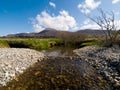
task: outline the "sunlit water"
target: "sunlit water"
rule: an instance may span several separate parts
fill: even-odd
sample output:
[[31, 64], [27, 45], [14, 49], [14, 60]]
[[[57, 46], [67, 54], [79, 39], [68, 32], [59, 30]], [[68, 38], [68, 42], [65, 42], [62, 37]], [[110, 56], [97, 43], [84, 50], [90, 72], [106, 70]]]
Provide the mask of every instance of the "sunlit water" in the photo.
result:
[[41, 52], [48, 56], [53, 57], [63, 57], [70, 56], [74, 56], [73, 50], [76, 48], [63, 47], [57, 47], [59, 48], [55, 47], [57, 48], [52, 48], [48, 50], [42, 50]]

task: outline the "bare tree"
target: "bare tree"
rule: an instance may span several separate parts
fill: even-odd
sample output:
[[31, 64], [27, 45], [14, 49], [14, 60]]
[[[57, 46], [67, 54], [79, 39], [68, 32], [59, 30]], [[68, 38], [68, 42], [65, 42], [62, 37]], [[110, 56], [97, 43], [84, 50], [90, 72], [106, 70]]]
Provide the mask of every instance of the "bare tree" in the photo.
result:
[[113, 12], [112, 11], [110, 12], [106, 12], [106, 13], [101, 9], [98, 10], [100, 14], [99, 16], [95, 16], [93, 19], [93, 17], [89, 17], [89, 19], [90, 19], [94, 22], [102, 29], [105, 34], [105, 43], [110, 46], [111, 46], [117, 42], [118, 31], [117, 30], [118, 26], [116, 24], [115, 20], [115, 16]]

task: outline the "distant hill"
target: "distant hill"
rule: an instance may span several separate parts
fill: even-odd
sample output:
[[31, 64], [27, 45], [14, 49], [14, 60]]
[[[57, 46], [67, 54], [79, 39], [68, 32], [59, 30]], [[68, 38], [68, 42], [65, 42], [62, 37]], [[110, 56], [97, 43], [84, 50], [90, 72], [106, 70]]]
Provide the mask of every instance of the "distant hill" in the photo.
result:
[[83, 34], [87, 35], [85, 34], [90, 35], [103, 35], [104, 33], [104, 31], [102, 30], [93, 30], [91, 29], [79, 30], [75, 32], [71, 32], [65, 31], [57, 30], [50, 28], [46, 28], [46, 29], [40, 32], [36, 33], [25, 33], [11, 34], [10, 34], [5, 37], [35, 37], [48, 38], [54, 38], [58, 36], [59, 35], [61, 34], [59, 33], [77, 33], [80, 34], [78, 33]]
[[85, 29], [83, 30], [78, 30], [77, 33], [87, 34], [92, 35], [102, 35], [106, 32], [102, 30], [92, 29]]
[[5, 37], [32, 37], [36, 36], [36, 33], [20, 33], [16, 34], [9, 34]]
[[56, 37], [57, 33], [61, 32], [51, 28], [46, 28], [46, 29], [40, 32], [36, 33], [23, 33], [13, 34], [9, 34], [5, 37], [47, 37], [45, 38], [50, 37]]
[[60, 31], [50, 28], [46, 28], [46, 29], [38, 33], [37, 34], [38, 37], [57, 37], [57, 35]]

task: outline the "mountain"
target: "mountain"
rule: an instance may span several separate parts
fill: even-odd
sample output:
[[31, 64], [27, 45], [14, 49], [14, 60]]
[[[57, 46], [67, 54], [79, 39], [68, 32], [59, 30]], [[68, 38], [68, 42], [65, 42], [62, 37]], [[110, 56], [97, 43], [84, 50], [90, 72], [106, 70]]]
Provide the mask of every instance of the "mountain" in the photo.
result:
[[105, 30], [103, 31], [104, 30], [92, 29], [85, 29], [83, 30], [78, 30], [77, 33], [80, 33], [88, 35], [101, 35], [105, 34]]
[[46, 29], [40, 32], [36, 33], [23, 33], [13, 34], [9, 34], [5, 37], [36, 37], [49, 38], [49, 37], [54, 38], [58, 36], [56, 35], [60, 32], [62, 32], [51, 28], [46, 28]]
[[50, 28], [46, 28], [46, 29], [38, 33], [37, 34], [38, 37], [54, 37], [52, 38], [57, 37], [57, 35], [60, 31]]
[[16, 34], [9, 34], [5, 37], [32, 37], [36, 36], [36, 33], [20, 33]]
[[[73, 33], [73, 32], [64, 31], [52, 29], [53, 28], [46, 28], [46, 29], [40, 32], [36, 33], [25, 33], [11, 34], [10, 34], [5, 37], [35, 37], [48, 38], [54, 38], [59, 36], [57, 35], [62, 35], [63, 33], [67, 33], [65, 34], [69, 33]], [[85, 29], [83, 30], [79, 30], [75, 32], [74, 33], [79, 33], [77, 34], [81, 33], [79, 34], [90, 35], [103, 35], [104, 33], [104, 31], [102, 30], [97, 30], [93, 29], [95, 30], [91, 29]]]

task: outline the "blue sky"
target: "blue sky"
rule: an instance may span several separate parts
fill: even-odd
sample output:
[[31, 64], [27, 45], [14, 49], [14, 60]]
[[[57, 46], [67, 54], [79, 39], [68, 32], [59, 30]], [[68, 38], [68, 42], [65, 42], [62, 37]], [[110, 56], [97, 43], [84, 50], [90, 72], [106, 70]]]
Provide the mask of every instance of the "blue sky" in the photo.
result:
[[97, 8], [101, 8], [105, 11], [114, 11], [114, 12], [116, 16], [116, 21], [120, 22], [120, 18], [119, 20], [120, 14], [120, 0], [0, 0], [0, 35], [5, 35], [13, 33], [32, 32], [38, 32], [46, 28], [52, 28], [60, 30], [73, 31], [80, 30], [78, 29], [93, 28], [97, 28], [97, 26], [86, 17], [86, 15], [90, 16], [97, 15]]

